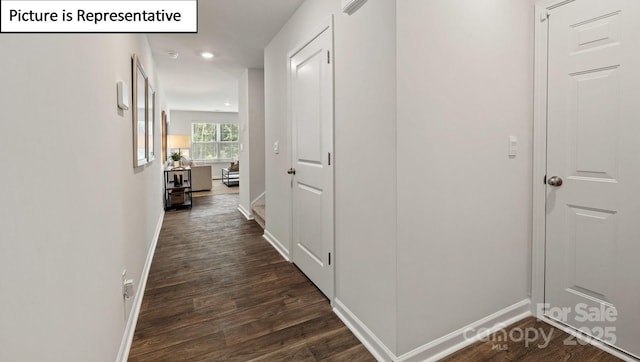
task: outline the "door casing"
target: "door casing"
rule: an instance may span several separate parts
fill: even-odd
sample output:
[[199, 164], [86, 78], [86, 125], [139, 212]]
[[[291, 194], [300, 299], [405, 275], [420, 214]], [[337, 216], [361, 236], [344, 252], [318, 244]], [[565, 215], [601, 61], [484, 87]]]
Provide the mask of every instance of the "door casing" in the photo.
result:
[[531, 303], [531, 313], [538, 318], [576, 337], [581, 340], [624, 360], [631, 360], [629, 356], [610, 346], [602, 343], [592, 338], [586, 338], [580, 333], [569, 327], [558, 323], [544, 315], [544, 309], [539, 307], [545, 303], [545, 266], [546, 210], [547, 185], [545, 184], [547, 151], [547, 74], [548, 44], [548, 12], [555, 8], [578, 0], [540, 0], [535, 4], [534, 71], [534, 106], [533, 129], [533, 177], [532, 222]]
[[[334, 35], [334, 18], [332, 14], [315, 28], [310, 34], [303, 39], [306, 39], [287, 53], [287, 78], [288, 120], [289, 131], [288, 132], [288, 149], [292, 151], [293, 141], [293, 103], [291, 69], [291, 58], [319, 36], [325, 31], [329, 31], [332, 37], [332, 45], [330, 51], [332, 74], [332, 78], [335, 77], [335, 65], [334, 48], [335, 44]], [[330, 251], [332, 256], [332, 289], [327, 296], [332, 306], [334, 305], [336, 280], [335, 251], [335, 192], [332, 192], [333, 201], [332, 222], [333, 227], [332, 234], [333, 244]], [[294, 240], [293, 209], [294, 204], [293, 193], [293, 180], [291, 181], [289, 214], [290, 228], [290, 241], [291, 243], [288, 257], [288, 261], [293, 263], [295, 248], [293, 244]], [[333, 88], [332, 92], [333, 98], [331, 101], [333, 115], [332, 120], [335, 124], [335, 79], [331, 79]], [[332, 139], [330, 151], [333, 159], [335, 157], [335, 128], [333, 123], [332, 128]], [[335, 191], [335, 168], [333, 168], [331, 186]], [[291, 151], [290, 158], [290, 164], [295, 165], [294, 155]], [[332, 167], [335, 162], [332, 158]]]

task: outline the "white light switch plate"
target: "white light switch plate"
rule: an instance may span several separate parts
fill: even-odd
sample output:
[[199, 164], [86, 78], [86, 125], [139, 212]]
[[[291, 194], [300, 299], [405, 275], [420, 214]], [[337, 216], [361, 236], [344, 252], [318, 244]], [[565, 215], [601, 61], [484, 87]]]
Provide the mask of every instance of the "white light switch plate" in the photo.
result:
[[518, 141], [516, 136], [509, 136], [509, 149], [508, 154], [509, 156], [514, 157], [517, 155], [517, 149]]
[[275, 141], [274, 143], [273, 150], [274, 154], [279, 154], [279, 141]]

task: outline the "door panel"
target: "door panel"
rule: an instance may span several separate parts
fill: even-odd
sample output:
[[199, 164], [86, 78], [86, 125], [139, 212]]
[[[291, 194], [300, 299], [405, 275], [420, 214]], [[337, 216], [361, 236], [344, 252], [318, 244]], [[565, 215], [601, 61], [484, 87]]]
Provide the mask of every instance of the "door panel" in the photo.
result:
[[333, 149], [333, 80], [332, 65], [329, 61], [329, 55], [332, 48], [332, 28], [328, 26], [308, 44], [290, 58], [291, 74], [292, 126], [292, 142], [293, 164], [296, 172], [293, 176], [293, 261], [319, 288], [329, 299], [333, 299], [333, 267], [330, 262], [330, 255], [333, 251], [333, 171], [327, 156]]
[[321, 164], [321, 157], [322, 141], [321, 137], [322, 122], [321, 83], [323, 60], [321, 49], [316, 52], [309, 54], [307, 59], [301, 59], [301, 63], [297, 65], [295, 71], [295, 93], [294, 98], [298, 103], [295, 110], [296, 114], [297, 130], [296, 136], [297, 156], [298, 160], [317, 164]]
[[322, 222], [322, 201], [323, 191], [303, 184], [298, 182], [297, 184], [298, 188], [297, 192], [298, 198], [297, 203], [298, 221], [299, 225], [303, 225], [306, 227], [298, 229], [298, 246], [303, 248], [304, 252], [313, 258], [319, 265], [323, 264], [322, 260], [324, 251], [321, 226]]
[[615, 180], [617, 172], [617, 129], [619, 107], [618, 103], [619, 95], [618, 91], [619, 83], [617, 68], [602, 70], [572, 76], [572, 88], [570, 92], [571, 99], [575, 100], [575, 113], [571, 116], [576, 121], [569, 124], [574, 128], [569, 130], [569, 134], [576, 137], [569, 142], [575, 147], [573, 176], [594, 177]]
[[[548, 68], [547, 177], [558, 176], [565, 180], [561, 186], [547, 186], [545, 301], [550, 304], [546, 315], [636, 356], [640, 356], [640, 270], [636, 260], [640, 252], [640, 74], [640, 51], [640, 0], [576, 0], [551, 10], [549, 19]], [[562, 307], [568, 314], [559, 313]]]

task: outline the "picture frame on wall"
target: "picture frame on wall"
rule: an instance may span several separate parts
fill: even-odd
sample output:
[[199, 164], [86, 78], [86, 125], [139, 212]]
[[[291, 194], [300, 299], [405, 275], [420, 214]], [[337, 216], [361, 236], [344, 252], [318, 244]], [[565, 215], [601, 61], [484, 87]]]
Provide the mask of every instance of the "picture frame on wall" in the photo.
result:
[[155, 104], [156, 94], [147, 77], [146, 83], [147, 85], [146, 93], [147, 95], [147, 113], [146, 111], [147, 119], [146, 126], [147, 134], [146, 138], [147, 142], [147, 161], [149, 163], [155, 159], [155, 144], [154, 140], [155, 118]]
[[168, 159], [167, 148], [167, 120], [166, 111], [162, 109], [161, 116], [161, 123], [162, 133], [161, 137], [162, 159], [162, 163], [166, 163]]
[[133, 147], [133, 164], [134, 168], [140, 167], [144, 165], [148, 162], [147, 127], [147, 77], [136, 53], [132, 55], [132, 103]]

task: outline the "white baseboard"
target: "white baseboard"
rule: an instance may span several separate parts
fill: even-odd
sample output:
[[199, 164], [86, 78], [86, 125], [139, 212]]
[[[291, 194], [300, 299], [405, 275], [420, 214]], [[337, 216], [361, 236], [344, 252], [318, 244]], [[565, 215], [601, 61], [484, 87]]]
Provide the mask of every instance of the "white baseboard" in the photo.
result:
[[269, 242], [282, 256], [283, 258], [289, 262], [291, 262], [291, 260], [289, 254], [289, 250], [284, 247], [281, 242], [278, 241], [269, 231], [265, 229], [264, 231], [263, 238]]
[[239, 204], [237, 209], [240, 211], [247, 220], [254, 220], [254, 218], [252, 212], [247, 210], [241, 205]]
[[126, 362], [129, 354], [140, 310], [151, 265], [158, 241], [164, 218], [164, 212], [163, 210], [158, 221], [152, 242], [149, 248], [147, 256], [140, 279], [129, 316], [124, 332], [116, 362]]
[[[527, 317], [531, 316], [531, 300], [527, 298], [468, 325], [400, 356], [396, 361], [437, 361], [476, 342], [485, 337], [494, 333], [507, 326], [515, 323]], [[468, 330], [481, 331], [481, 333], [474, 333], [472, 337], [468, 338]]]
[[[435, 340], [428, 343], [400, 356], [396, 356], [383, 342], [337, 298], [334, 301], [334, 312], [345, 324], [372, 354], [379, 361], [396, 361], [400, 362], [427, 361], [437, 361], [461, 349], [478, 341], [482, 338], [495, 332], [506, 326], [517, 322], [531, 315], [530, 300], [526, 299], [519, 302]], [[472, 337], [464, 338], [467, 330], [482, 331], [482, 333], [474, 333]]]
[[573, 336], [581, 342], [579, 343], [589, 344], [606, 352], [622, 360], [629, 362], [636, 362], [640, 361], [640, 359], [636, 359], [632, 356], [622, 352], [615, 348], [603, 343], [599, 341], [594, 338], [586, 338], [583, 334], [578, 332], [574, 329], [567, 326], [543, 315], [538, 315], [537, 318]]
[[392, 361], [396, 360], [396, 357], [392, 351], [387, 348], [382, 341], [378, 339], [376, 335], [361, 321], [337, 298], [335, 298], [333, 311], [361, 342], [374, 357], [379, 361]]

